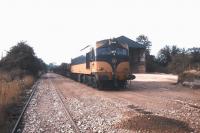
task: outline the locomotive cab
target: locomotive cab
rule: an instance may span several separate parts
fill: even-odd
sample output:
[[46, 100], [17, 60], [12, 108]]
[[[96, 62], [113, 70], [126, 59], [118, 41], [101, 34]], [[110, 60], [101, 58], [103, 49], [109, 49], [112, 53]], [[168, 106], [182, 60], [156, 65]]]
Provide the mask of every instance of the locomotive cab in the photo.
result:
[[102, 84], [106, 82], [111, 83], [112, 83], [116, 86], [123, 86], [125, 85], [127, 80], [130, 78], [129, 69], [129, 64], [128, 60], [129, 60], [128, 50], [128, 46], [125, 44], [119, 44], [117, 41], [113, 39], [114, 40], [109, 40], [107, 44], [101, 45], [97, 44], [96, 51], [95, 59], [96, 63], [96, 71], [95, 75], [98, 81], [102, 83]]

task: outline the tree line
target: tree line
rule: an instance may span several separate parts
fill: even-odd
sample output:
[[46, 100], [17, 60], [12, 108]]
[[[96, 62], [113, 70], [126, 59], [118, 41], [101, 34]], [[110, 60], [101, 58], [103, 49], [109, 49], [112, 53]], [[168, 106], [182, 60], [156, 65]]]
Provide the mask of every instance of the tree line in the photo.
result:
[[159, 51], [157, 55], [157, 56], [150, 54], [152, 44], [151, 41], [149, 41], [148, 37], [144, 35], [141, 35], [136, 38], [136, 41], [142, 45], [144, 45], [146, 48], [145, 55], [146, 53], [146, 71], [149, 72], [155, 72], [172, 73], [177, 74], [181, 73], [186, 70], [194, 69], [196, 70], [200, 70], [200, 47], [194, 47], [186, 49], [184, 48], [180, 48], [175, 45], [166, 45], [162, 48]]
[[16, 44], [18, 45], [13, 46], [7, 53], [7, 55], [0, 60], [0, 70], [2, 71], [13, 72], [15, 78], [15, 74], [17, 76], [25, 74], [30, 74], [34, 76], [37, 76], [47, 71], [47, 69], [46, 65], [43, 60], [39, 58], [36, 56], [34, 51], [33, 48], [28, 45], [27, 42], [23, 41], [20, 42]]
[[65, 76], [69, 76], [70, 68], [70, 64], [66, 63], [62, 63], [59, 65], [55, 65], [52, 63], [51, 62], [48, 66], [48, 70], [55, 73]]

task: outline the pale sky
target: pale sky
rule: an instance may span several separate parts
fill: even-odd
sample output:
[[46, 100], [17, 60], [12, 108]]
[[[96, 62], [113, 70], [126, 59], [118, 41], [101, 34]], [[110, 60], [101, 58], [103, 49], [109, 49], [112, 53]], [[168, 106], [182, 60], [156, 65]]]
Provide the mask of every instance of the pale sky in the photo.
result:
[[123, 35], [135, 40], [135, 38], [141, 34], [147, 35], [152, 44], [152, 54], [156, 55], [160, 48], [161, 48], [165, 45], [175, 45], [186, 48], [193, 47], [200, 47], [200, 0], [0, 0], [0, 52], [7, 53], [3, 50], [7, 50], [21, 40], [27, 41], [29, 45], [33, 47], [38, 57], [41, 57], [46, 63], [55, 62], [58, 64], [62, 62], [70, 62], [71, 58], [79, 55], [80, 50], [87, 45], [92, 44], [99, 40], [116, 37]]

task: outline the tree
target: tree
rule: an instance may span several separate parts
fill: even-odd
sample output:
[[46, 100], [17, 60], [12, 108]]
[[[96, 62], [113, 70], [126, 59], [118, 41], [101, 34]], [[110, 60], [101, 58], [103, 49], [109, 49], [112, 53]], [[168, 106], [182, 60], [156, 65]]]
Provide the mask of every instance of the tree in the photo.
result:
[[39, 73], [37, 72], [44, 71], [46, 68], [46, 64], [40, 59], [36, 57], [34, 52], [33, 48], [28, 45], [27, 42], [23, 41], [21, 41], [16, 45], [12, 47], [8, 53], [0, 62], [1, 65], [0, 65], [2, 69], [9, 71], [15, 69], [20, 69], [28, 72], [34, 75], [36, 75]]
[[61, 63], [61, 65], [57, 66], [56, 65], [53, 69], [53, 73], [54, 72], [58, 74], [60, 74], [64, 76], [68, 76], [67, 75], [70, 71], [70, 65], [67, 63]]
[[146, 55], [150, 55], [151, 45], [152, 47], [151, 41], [149, 41], [148, 37], [144, 35], [140, 35], [136, 38], [136, 42], [140, 43], [141, 44], [146, 47], [145, 53]]
[[192, 47], [194, 48], [189, 48], [188, 51], [191, 56], [191, 63], [200, 63], [200, 47]]
[[166, 67], [171, 60], [170, 47], [167, 45], [159, 51], [158, 56], [158, 60], [159, 64], [165, 67]]
[[167, 45], [159, 51], [158, 56], [158, 60], [159, 64], [165, 67], [167, 67], [170, 62], [171, 62], [173, 57], [180, 53], [180, 49], [176, 46], [174, 45], [170, 47], [171, 46]]
[[173, 56], [172, 61], [169, 63], [168, 68], [169, 71], [176, 74], [179, 74], [186, 70], [188, 67], [190, 62], [190, 58], [185, 49], [181, 49], [180, 52]]
[[159, 68], [156, 57], [154, 55], [150, 55], [146, 57], [146, 68], [147, 72], [154, 72], [158, 70], [159, 70], [158, 66]]
[[151, 41], [149, 41], [148, 37], [144, 35], [140, 35], [136, 38], [136, 42], [137, 42], [142, 45], [145, 46], [146, 50], [145, 48], [145, 53], [146, 67], [146, 71], [149, 72], [153, 72], [155, 70], [154, 67], [156, 63], [155, 62], [155, 57], [152, 55], [150, 55], [151, 45], [152, 47]]
[[177, 55], [182, 52], [184, 53], [185, 51], [185, 49], [182, 49], [182, 50], [175, 45], [172, 45], [171, 50], [171, 55], [172, 57]]

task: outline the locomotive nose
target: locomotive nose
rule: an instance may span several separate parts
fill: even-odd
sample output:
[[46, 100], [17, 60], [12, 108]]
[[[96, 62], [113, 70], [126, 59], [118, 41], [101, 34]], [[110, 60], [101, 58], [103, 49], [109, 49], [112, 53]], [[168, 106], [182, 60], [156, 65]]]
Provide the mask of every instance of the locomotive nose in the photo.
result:
[[117, 60], [114, 56], [112, 59], [112, 64], [116, 64], [117, 62]]

